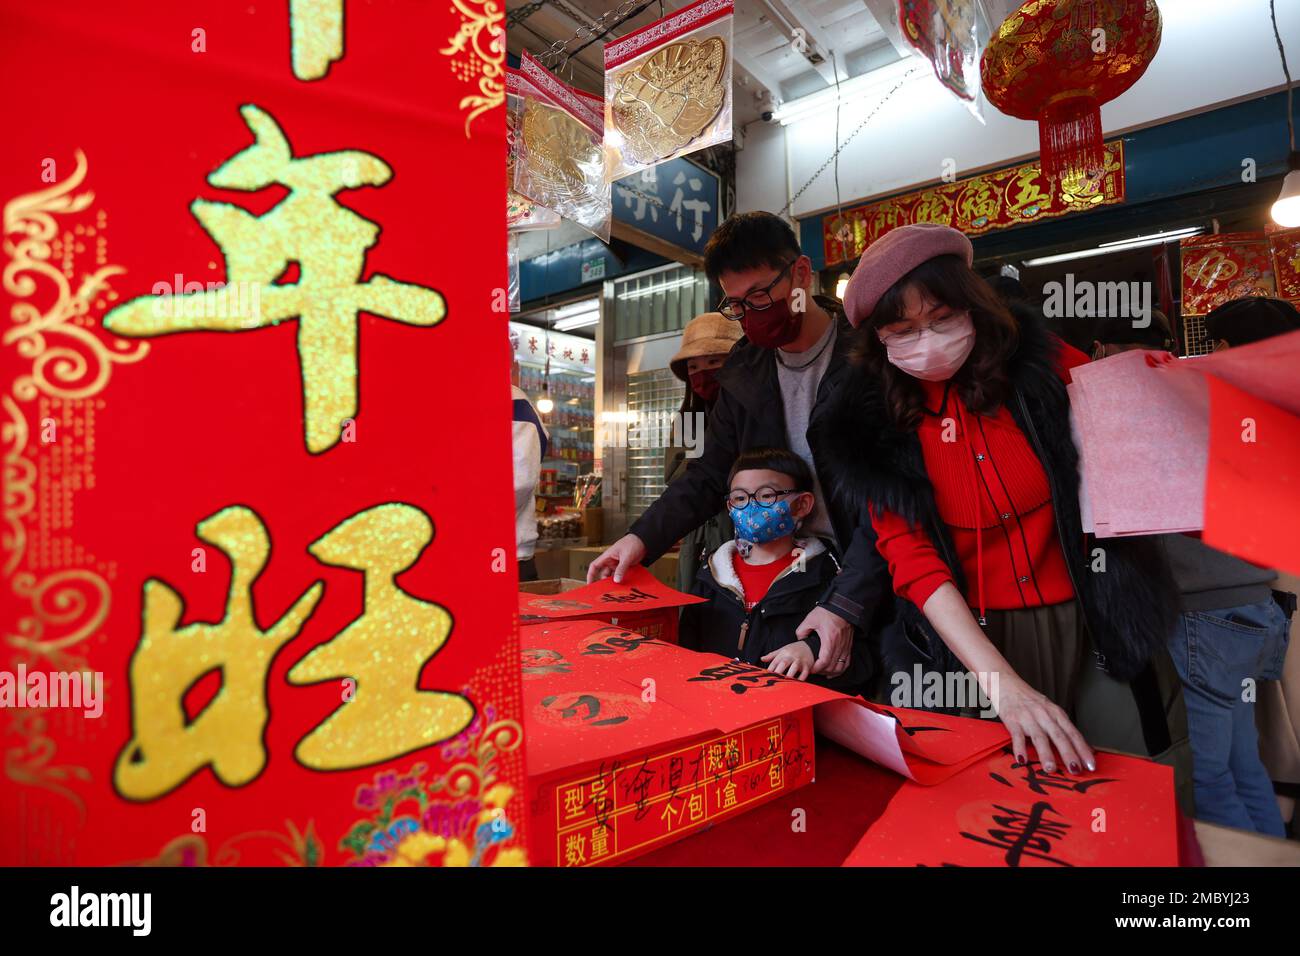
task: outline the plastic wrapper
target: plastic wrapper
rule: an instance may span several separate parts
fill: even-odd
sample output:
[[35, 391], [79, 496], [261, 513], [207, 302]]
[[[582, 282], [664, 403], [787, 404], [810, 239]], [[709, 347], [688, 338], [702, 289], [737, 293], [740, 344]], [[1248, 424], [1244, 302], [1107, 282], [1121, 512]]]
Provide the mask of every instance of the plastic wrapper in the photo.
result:
[[604, 174], [603, 122], [596, 98], [581, 94], [546, 71], [533, 57], [525, 53], [521, 59], [521, 75], [530, 82], [533, 90], [523, 90], [523, 105], [514, 174], [514, 190], [584, 228], [608, 243], [612, 216], [611, 187]]
[[508, 237], [507, 254], [508, 275], [507, 290], [508, 313], [516, 313], [520, 311], [520, 269], [518, 249], [518, 240], [513, 234]]
[[530, 90], [536, 96], [532, 83], [516, 70], [508, 68], [506, 81], [507, 155], [507, 226], [512, 231], [553, 228], [559, 225], [561, 218], [559, 214], [538, 204], [513, 189], [516, 154], [519, 145], [525, 89]]
[[733, 0], [700, 0], [695, 3], [605, 46], [604, 140], [607, 177], [610, 182], [667, 160], [732, 140], [732, 86]]
[[899, 0], [899, 24], [908, 41], [930, 61], [937, 79], [959, 99], [979, 122], [983, 125], [978, 26], [977, 0]]

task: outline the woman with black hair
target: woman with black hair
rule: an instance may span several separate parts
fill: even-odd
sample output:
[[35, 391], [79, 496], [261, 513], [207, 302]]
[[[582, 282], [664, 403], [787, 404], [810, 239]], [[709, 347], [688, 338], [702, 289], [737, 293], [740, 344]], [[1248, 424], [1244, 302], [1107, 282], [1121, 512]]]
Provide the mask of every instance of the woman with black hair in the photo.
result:
[[[742, 334], [739, 323], [730, 321], [715, 311], [696, 316], [684, 329], [681, 346], [669, 365], [674, 375], [687, 386], [679, 414], [680, 436], [685, 444], [666, 449], [664, 470], [666, 486], [684, 473], [692, 450], [697, 456], [703, 447], [704, 432], [720, 387], [715, 375]], [[690, 592], [703, 559], [733, 537], [732, 525], [725, 509], [721, 509], [682, 539], [679, 551], [677, 579], [679, 591]]]
[[[891, 684], [910, 680], [915, 667], [945, 672], [971, 671], [1007, 726], [1017, 760], [1025, 760], [1031, 742], [1045, 771], [1095, 769], [1092, 745], [1184, 761], [1187, 726], [1178, 681], [1165, 649], [1176, 615], [1175, 592], [1158, 550], [1142, 539], [1090, 542], [1081, 530], [1076, 452], [1069, 431], [1068, 371], [1088, 358], [1043, 329], [1040, 317], [1021, 305], [1005, 306], [971, 267], [974, 250], [964, 234], [945, 226], [918, 223], [893, 230], [867, 248], [844, 296], [848, 319], [859, 329], [854, 374], [821, 427], [838, 496], [862, 517], [859, 532], [873, 536], [890, 569], [899, 612], [880, 649]], [[971, 701], [945, 701], [947, 709], [972, 709]]]

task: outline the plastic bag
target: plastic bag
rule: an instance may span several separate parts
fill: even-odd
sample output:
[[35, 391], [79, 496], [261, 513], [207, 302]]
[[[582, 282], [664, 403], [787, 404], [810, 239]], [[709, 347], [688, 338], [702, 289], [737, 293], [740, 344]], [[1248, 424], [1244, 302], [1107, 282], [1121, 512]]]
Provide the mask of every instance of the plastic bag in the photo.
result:
[[516, 313], [520, 311], [520, 272], [518, 248], [518, 238], [513, 234], [508, 237], [507, 256], [508, 276], [507, 293], [508, 313]]
[[557, 227], [561, 219], [559, 214], [536, 203], [517, 192], [513, 188], [516, 153], [519, 143], [525, 89], [537, 95], [530, 81], [517, 70], [507, 69], [506, 88], [507, 148], [507, 228], [514, 231], [522, 231]]
[[517, 192], [583, 227], [604, 241], [609, 242], [612, 212], [610, 183], [604, 177], [602, 118], [595, 98], [582, 94], [558, 80], [525, 51], [521, 59], [521, 74], [532, 83], [533, 91], [523, 90], [523, 107], [520, 125], [519, 147], [516, 154], [514, 187]]
[[901, 30], [911, 44], [929, 60], [939, 81], [954, 94], [981, 124], [985, 123], [981, 107], [980, 48], [978, 34], [978, 13], [976, 0], [899, 0], [898, 18]]
[[604, 140], [607, 176], [610, 182], [656, 164], [713, 145], [732, 141], [732, 50], [733, 0], [698, 0], [693, 4], [604, 47], [605, 67]]

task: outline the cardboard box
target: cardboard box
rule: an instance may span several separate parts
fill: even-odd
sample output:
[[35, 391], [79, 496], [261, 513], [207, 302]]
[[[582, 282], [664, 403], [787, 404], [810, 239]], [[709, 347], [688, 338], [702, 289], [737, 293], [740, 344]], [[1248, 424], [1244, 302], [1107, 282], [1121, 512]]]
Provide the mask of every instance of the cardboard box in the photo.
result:
[[530, 860], [537, 865], [584, 866], [623, 862], [752, 808], [812, 781], [816, 769], [812, 707], [841, 695], [715, 655], [693, 652], [596, 621], [575, 618], [521, 627], [529, 804]]

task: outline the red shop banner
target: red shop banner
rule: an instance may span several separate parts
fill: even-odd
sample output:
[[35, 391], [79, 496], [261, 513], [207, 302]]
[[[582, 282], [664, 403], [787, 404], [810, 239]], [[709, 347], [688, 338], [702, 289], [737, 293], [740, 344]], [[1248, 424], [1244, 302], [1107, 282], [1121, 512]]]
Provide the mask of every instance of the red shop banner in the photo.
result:
[[951, 226], [970, 236], [1125, 202], [1125, 163], [1122, 139], [1106, 144], [1104, 167], [1076, 180], [1050, 181], [1036, 162], [987, 173], [845, 210], [841, 215], [826, 215], [823, 220], [823, 245], [827, 267], [857, 259], [874, 242], [893, 228], [926, 221]]
[[4, 216], [2, 429], [4, 462], [0, 714], [5, 768], [0, 793], [0, 864], [512, 865], [525, 862], [523, 766], [504, 320], [488, 321], [506, 286], [504, 229], [476, 208], [476, 171], [501, 168], [505, 152], [503, 10], [482, 0], [442, 4], [305, 2], [247, 4], [70, 1], [6, 5], [0, 13], [0, 52], [7, 89], [22, 92], [0, 161]]

